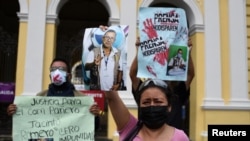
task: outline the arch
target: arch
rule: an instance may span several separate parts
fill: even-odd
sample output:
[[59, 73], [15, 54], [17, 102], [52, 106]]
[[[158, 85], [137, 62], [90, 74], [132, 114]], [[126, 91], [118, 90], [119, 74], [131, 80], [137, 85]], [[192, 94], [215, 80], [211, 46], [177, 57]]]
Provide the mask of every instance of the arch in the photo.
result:
[[[81, 60], [82, 46], [82, 42], [84, 35], [85, 29], [91, 27], [96, 27], [100, 25], [100, 24], [105, 25], [108, 23], [109, 19], [109, 12], [105, 6], [98, 0], [89, 0], [85, 1], [79, 0], [72, 0], [74, 1], [67, 0], [66, 3], [62, 4], [58, 3], [57, 14], [57, 18], [60, 22], [57, 27], [56, 32], [57, 32], [56, 43], [56, 56], [64, 56], [69, 59], [69, 63], [70, 61], [72, 65], [73, 64], [78, 61]], [[100, 11], [95, 11], [95, 9], [97, 9]], [[56, 2], [58, 1], [53, 1]]]
[[151, 5], [161, 3], [167, 3], [175, 5], [181, 8], [185, 9], [186, 13], [187, 13], [187, 17], [189, 21], [189, 32], [191, 35], [195, 33], [196, 32], [204, 32], [204, 26], [203, 17], [199, 8], [196, 3], [192, 0], [174, 0], [176, 1], [168, 0], [144, 0], [141, 5], [141, 7], [149, 7]]
[[74, 64], [73, 65], [71, 71], [72, 77], [71, 78], [71, 82], [74, 84], [76, 84], [80, 82], [75, 82], [76, 80], [76, 72], [77, 66], [78, 68], [81, 64], [82, 66], [82, 61], [81, 60], [79, 61]]
[[62, 7], [68, 0], [51, 0], [48, 6], [47, 15], [57, 15]]
[[[47, 21], [50, 22], [56, 22], [58, 17], [57, 17], [60, 10], [63, 6], [68, 0], [51, 0], [48, 6], [47, 15]], [[103, 4], [105, 8], [106, 8], [109, 13], [110, 17], [110, 22], [112, 22], [119, 21], [120, 17], [120, 13], [117, 4], [116, 6], [116, 1], [114, 0], [97, 0], [102, 4]]]
[[99, 2], [103, 4], [107, 9], [109, 12], [111, 20], [112, 19], [119, 19], [120, 18], [119, 14], [120, 15], [119, 9], [117, 5], [116, 6], [116, 1], [114, 0], [99, 0]]

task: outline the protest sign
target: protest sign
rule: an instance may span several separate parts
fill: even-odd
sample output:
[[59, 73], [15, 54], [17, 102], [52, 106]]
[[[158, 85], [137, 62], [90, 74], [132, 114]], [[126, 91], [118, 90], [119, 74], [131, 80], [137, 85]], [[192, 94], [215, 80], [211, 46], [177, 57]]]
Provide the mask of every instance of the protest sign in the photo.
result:
[[53, 97], [31, 96], [16, 96], [14, 102], [18, 107], [16, 112], [13, 116], [13, 141], [36, 141], [40, 140], [51, 141], [94, 141], [94, 116], [89, 111], [90, 106], [93, 104], [93, 97], [86, 96], [78, 97]]
[[187, 46], [188, 40], [188, 29], [187, 24], [186, 15], [184, 10], [179, 8], [161, 8], [141, 7], [139, 11], [139, 27], [140, 41], [140, 45], [138, 49], [138, 70], [137, 77], [144, 78], [156, 78], [164, 80], [175, 80], [186, 81], [187, 77], [189, 49]]
[[[127, 76], [125, 75], [127, 70], [127, 42], [129, 27], [128, 25], [114, 25], [109, 27], [106, 31], [101, 30], [99, 27], [93, 28], [86, 28], [84, 34], [83, 43], [82, 62], [83, 78], [84, 82], [85, 90], [105, 90], [107, 89], [102, 89], [99, 85], [101, 84], [106, 86], [111, 88], [108, 89], [112, 88], [109, 86], [114, 84], [113, 80], [117, 77], [115, 70], [120, 70], [122, 67], [123, 74], [121, 83], [120, 87], [126, 87], [126, 78]], [[112, 40], [113, 44], [112, 43], [112, 48], [109, 55], [105, 55], [103, 47], [104, 39], [107, 42]], [[85, 67], [86, 62], [89, 63], [88, 61], [94, 62], [94, 58], [96, 60], [99, 56], [102, 58], [99, 64], [95, 64], [91, 69]], [[115, 31], [115, 38], [104, 38], [104, 34], [109, 30], [111, 30]], [[113, 53], [116, 54], [120, 54], [118, 55], [113, 55]], [[116, 69], [116, 66], [118, 66], [118, 69]], [[116, 64], [119, 63], [119, 65]], [[117, 52], [115, 51], [118, 50]]]
[[100, 109], [100, 110], [104, 111], [105, 109], [105, 95], [104, 91], [92, 90], [84, 90], [80, 91], [82, 92], [86, 95], [91, 96], [93, 97], [95, 102], [96, 102]]
[[92, 96], [94, 99], [94, 103], [95, 101], [100, 108], [100, 110], [104, 111], [105, 107], [105, 95], [104, 91], [98, 90], [85, 90], [85, 89], [84, 85], [75, 85], [76, 90], [80, 91], [86, 95], [88, 96]]
[[13, 102], [15, 94], [15, 83], [6, 83], [0, 82], [0, 102]]

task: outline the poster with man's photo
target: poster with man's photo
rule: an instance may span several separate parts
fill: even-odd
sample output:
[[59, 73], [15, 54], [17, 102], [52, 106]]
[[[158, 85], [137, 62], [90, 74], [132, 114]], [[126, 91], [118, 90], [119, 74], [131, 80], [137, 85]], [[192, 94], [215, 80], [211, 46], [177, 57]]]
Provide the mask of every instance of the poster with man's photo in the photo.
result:
[[144, 78], [156, 78], [164, 80], [171, 80], [186, 81], [187, 77], [189, 50], [188, 45], [188, 29], [187, 24], [186, 15], [184, 10], [180, 8], [161, 8], [141, 7], [139, 10], [139, 27], [140, 45], [138, 49], [138, 70], [137, 77]]
[[83, 77], [85, 90], [93, 91], [102, 90], [100, 91], [118, 90], [116, 91], [126, 90], [127, 53], [127, 40], [128, 36], [129, 26], [125, 25], [114, 25], [104, 29], [99, 27], [85, 29], [83, 41], [82, 63]]

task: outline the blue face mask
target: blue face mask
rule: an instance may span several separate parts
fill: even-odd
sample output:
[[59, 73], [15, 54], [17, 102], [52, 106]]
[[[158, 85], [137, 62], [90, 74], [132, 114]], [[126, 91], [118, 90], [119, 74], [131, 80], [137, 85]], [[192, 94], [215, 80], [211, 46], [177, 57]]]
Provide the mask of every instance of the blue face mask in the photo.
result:
[[168, 112], [167, 110], [168, 106], [148, 106], [146, 107], [141, 107], [140, 110], [140, 119], [143, 123], [145, 125], [149, 128], [152, 129], [157, 129], [161, 127], [166, 123], [168, 116]]
[[177, 57], [181, 58], [182, 56], [183, 55], [179, 53], [178, 52]]

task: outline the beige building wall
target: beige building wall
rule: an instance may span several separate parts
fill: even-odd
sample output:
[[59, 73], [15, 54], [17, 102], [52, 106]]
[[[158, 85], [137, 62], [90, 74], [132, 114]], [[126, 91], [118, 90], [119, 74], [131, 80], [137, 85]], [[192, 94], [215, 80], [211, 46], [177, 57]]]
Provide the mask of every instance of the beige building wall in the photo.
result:
[[[181, 0], [177, 1], [169, 0], [110, 0], [102, 1], [108, 10], [109, 8], [111, 25], [120, 24], [125, 24], [130, 26], [130, 31], [128, 45], [129, 49], [133, 50], [135, 41], [137, 34], [137, 14], [139, 6], [148, 6], [152, 3], [159, 2], [168, 2], [184, 8], [187, 12], [187, 16], [190, 21], [190, 33], [193, 43], [192, 55], [195, 67], [195, 77], [191, 85], [190, 126], [190, 137], [192, 141], [207, 141], [207, 124], [250, 124], [250, 92], [249, 88], [250, 84], [250, 68], [250, 57], [250, 0]], [[16, 95], [34, 95], [39, 91], [47, 88], [49, 81], [49, 72], [48, 67], [55, 54], [57, 22], [57, 16], [61, 6], [68, 0], [28, 0], [19, 0], [20, 6], [20, 11], [18, 15], [20, 19], [17, 69], [16, 78]], [[127, 72], [128, 84], [128, 92], [120, 92], [120, 95], [131, 112], [136, 115], [136, 106], [131, 93], [131, 83]], [[117, 139], [116, 128], [114, 122], [109, 112], [108, 129], [108, 137]], [[132, 59], [128, 61], [129, 67], [136, 52], [129, 52], [128, 57]]]

